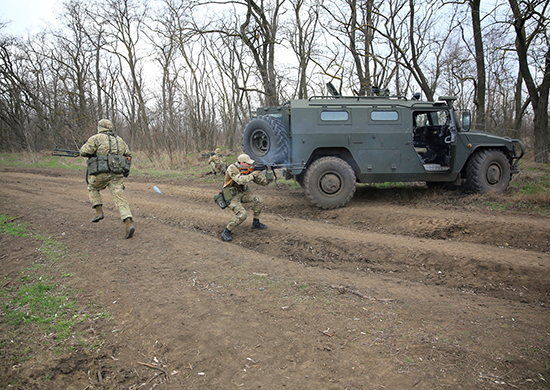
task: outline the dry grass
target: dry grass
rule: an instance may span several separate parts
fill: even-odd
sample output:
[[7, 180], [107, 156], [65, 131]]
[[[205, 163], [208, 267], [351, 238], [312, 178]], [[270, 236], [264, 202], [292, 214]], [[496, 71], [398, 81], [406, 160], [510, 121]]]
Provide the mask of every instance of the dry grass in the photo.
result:
[[[382, 199], [391, 199], [398, 203], [433, 203], [441, 206], [465, 208], [486, 208], [516, 211], [550, 214], [550, 165], [535, 163], [528, 154], [521, 161], [519, 165], [520, 172], [514, 176], [506, 193], [502, 195], [487, 194], [483, 195], [476, 195], [466, 194], [461, 191], [426, 190], [424, 183], [397, 183], [369, 184], [359, 186], [355, 196], [359, 198], [367, 198], [371, 201], [375, 202]], [[137, 175], [203, 177], [209, 169], [207, 162], [208, 158], [197, 152], [186, 155], [182, 153], [177, 153], [170, 155], [166, 153], [159, 153], [154, 156], [140, 151], [134, 151], [133, 155], [132, 174]], [[50, 152], [46, 151], [38, 153], [23, 152], [19, 153], [0, 153], [0, 164], [7, 165], [75, 169], [85, 169], [85, 159], [80, 158], [52, 157]], [[221, 152], [226, 155], [229, 163], [235, 161], [238, 152], [225, 149]]]

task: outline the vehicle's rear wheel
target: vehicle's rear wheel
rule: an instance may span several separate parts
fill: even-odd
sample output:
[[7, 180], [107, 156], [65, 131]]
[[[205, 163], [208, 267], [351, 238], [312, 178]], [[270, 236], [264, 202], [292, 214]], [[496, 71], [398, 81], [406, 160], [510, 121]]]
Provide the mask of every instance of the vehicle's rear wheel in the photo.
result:
[[266, 115], [253, 118], [246, 126], [243, 132], [242, 141], [243, 151], [247, 154], [254, 160], [269, 164], [281, 164], [288, 163], [289, 141], [289, 136], [281, 122], [271, 116]]
[[302, 171], [300, 174], [296, 175], [296, 180], [298, 184], [299, 184], [301, 188], [304, 188], [304, 183], [305, 171]]
[[488, 149], [475, 152], [467, 163], [466, 170], [466, 190], [477, 193], [486, 193], [493, 192], [499, 194], [504, 193], [508, 187], [511, 177], [511, 170], [509, 161], [502, 151], [495, 149]]
[[356, 179], [354, 171], [348, 163], [341, 159], [336, 157], [325, 157], [315, 161], [307, 170], [304, 179], [305, 195], [314, 205], [323, 209], [333, 209], [341, 207], [347, 204], [353, 196], [356, 188]]

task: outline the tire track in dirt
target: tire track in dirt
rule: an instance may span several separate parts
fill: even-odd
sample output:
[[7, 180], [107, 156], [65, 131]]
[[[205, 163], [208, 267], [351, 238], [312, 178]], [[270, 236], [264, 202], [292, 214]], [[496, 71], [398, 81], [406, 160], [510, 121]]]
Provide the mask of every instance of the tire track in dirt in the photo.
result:
[[[25, 219], [69, 243], [76, 252], [67, 259], [81, 280], [79, 285], [88, 300], [102, 303], [114, 315], [116, 328], [104, 328], [113, 345], [99, 362], [107, 388], [130, 388], [146, 381], [150, 374], [134, 362], [157, 357], [168, 369], [180, 372], [162, 386], [171, 389], [194, 388], [299, 388], [303, 389], [380, 388], [501, 388], [494, 378], [518, 388], [545, 387], [548, 356], [548, 309], [523, 302], [541, 303], [542, 291], [531, 292], [533, 283], [548, 278], [548, 254], [469, 242], [417, 237], [400, 231], [397, 222], [414, 227], [409, 219], [426, 215], [426, 226], [432, 220], [467, 221], [466, 228], [484, 219], [463, 212], [440, 216], [448, 210], [410, 209], [398, 206], [351, 202], [349, 207], [328, 212], [309, 207], [297, 191], [283, 192], [271, 187], [257, 189], [267, 200], [262, 220], [270, 226], [266, 231], [251, 230], [249, 220], [235, 232], [233, 243], [221, 242], [219, 235], [232, 212], [220, 210], [212, 201], [218, 183], [169, 183], [130, 178], [127, 182], [127, 194], [136, 218], [137, 231], [133, 240], [121, 240], [122, 227], [108, 191], [104, 191], [106, 219], [97, 225], [89, 222], [93, 215], [80, 175], [60, 180], [22, 173], [1, 182], [5, 211], [24, 209]], [[338, 283], [379, 299], [377, 303], [330, 287]], [[28, 196], [17, 181], [42, 188], [41, 193]], [[47, 365], [29, 368], [27, 373], [46, 372]], [[383, 225], [384, 213], [389, 221], [388, 230], [372, 228]], [[527, 286], [526, 295], [519, 297], [518, 286]], [[156, 184], [164, 191], [162, 196], [151, 189]], [[74, 376], [67, 376], [67, 386], [74, 385]], [[525, 225], [534, 225], [537, 219], [526, 218]], [[489, 215], [488, 220], [497, 221], [501, 216]]]
[[[462, 212], [456, 217], [452, 211], [411, 208], [398, 205], [382, 206], [351, 202], [349, 206], [338, 210], [322, 211], [312, 207], [294, 213], [303, 206], [303, 199], [299, 197], [299, 191], [291, 190], [286, 198], [279, 188], [255, 188], [266, 200], [262, 221], [269, 225], [268, 231], [250, 230], [251, 217], [233, 233], [234, 241], [227, 245], [239, 245], [267, 255], [280, 257], [307, 265], [358, 273], [379, 273], [430, 285], [438, 285], [468, 293], [483, 294], [516, 301], [546, 305], [550, 304], [550, 255], [539, 251], [535, 242], [537, 237], [549, 237], [550, 223], [543, 218], [491, 215]], [[219, 238], [221, 232], [232, 215], [231, 211], [218, 209], [212, 199], [218, 188], [218, 183], [197, 183], [192, 186], [183, 186], [176, 183], [160, 183], [162, 195], [155, 192], [150, 182], [141, 179], [127, 184], [127, 192], [138, 227], [154, 221]], [[514, 248], [510, 245], [497, 245], [469, 239], [476, 235], [465, 233], [462, 240], [441, 238], [433, 233], [439, 231], [482, 231], [496, 241], [507, 240], [503, 232], [513, 230], [529, 250]], [[53, 180], [65, 201], [77, 202], [89, 207], [86, 191], [79, 187], [67, 186], [65, 179]], [[108, 191], [103, 191], [106, 218], [118, 218]], [[28, 182], [9, 187], [11, 191], [25, 191]], [[295, 215], [309, 212], [311, 219], [305, 219]]]
[[486, 214], [478, 211], [474, 212], [424, 208], [419, 209], [406, 206], [393, 206], [389, 213], [387, 207], [365, 204], [360, 206], [353, 205], [356, 217], [355, 221], [359, 221], [358, 227], [364, 230], [401, 234], [421, 238], [430, 238], [444, 240], [449, 240], [523, 249], [531, 251], [550, 252], [550, 219], [546, 218], [522, 215], [518, 216], [511, 213], [499, 214]]
[[[366, 200], [352, 200], [347, 207], [335, 210], [319, 210], [306, 201], [301, 190], [272, 186], [267, 189], [255, 187], [254, 191], [263, 194], [265, 199], [265, 211], [284, 217], [299, 217], [308, 220], [329, 221], [336, 225], [351, 227], [358, 230], [441, 240], [451, 240], [550, 253], [550, 218], [539, 217], [524, 215], [485, 213], [479, 211], [435, 209], [427, 207], [404, 205], [393, 205], [373, 203]], [[200, 188], [185, 187], [169, 184], [163, 185], [167, 193], [174, 195], [181, 201], [189, 201], [211, 203], [219, 185], [215, 184], [209, 186], [202, 183]], [[151, 187], [141, 187], [142, 191], [151, 191]]]
[[[519, 218], [492, 217], [469, 215], [458, 219], [437, 217], [438, 212], [427, 210], [406, 210], [402, 207], [391, 207], [394, 212], [386, 214], [399, 215], [390, 226], [400, 225], [399, 234], [366, 230], [362, 224], [349, 223], [349, 213], [355, 218], [373, 218], [372, 206], [360, 211], [359, 205], [325, 213], [326, 220], [308, 220], [292, 217], [276, 210], [276, 200], [269, 199], [261, 220], [269, 225], [268, 231], [261, 232], [250, 229], [250, 219], [233, 232], [234, 242], [227, 245], [240, 245], [267, 255], [281, 257], [308, 265], [355, 272], [391, 274], [395, 277], [431, 285], [440, 285], [467, 293], [486, 294], [494, 297], [546, 305], [550, 304], [548, 294], [550, 290], [550, 254], [517, 249], [504, 245], [500, 247], [473, 242], [435, 238], [419, 233], [431, 229], [449, 230], [454, 229], [477, 229], [480, 225], [493, 229], [486, 233], [501, 237], [502, 231], [518, 223]], [[153, 218], [165, 224], [184, 228], [217, 237], [232, 215], [230, 211], [222, 211], [211, 200], [213, 192], [208, 186], [204, 188], [190, 188], [164, 184], [165, 192], [162, 196], [138, 185], [132, 197], [139, 210], [148, 210], [142, 218]], [[527, 236], [524, 240], [531, 239], [533, 229], [545, 228], [545, 221], [521, 221]], [[417, 234], [410, 234], [413, 225]]]

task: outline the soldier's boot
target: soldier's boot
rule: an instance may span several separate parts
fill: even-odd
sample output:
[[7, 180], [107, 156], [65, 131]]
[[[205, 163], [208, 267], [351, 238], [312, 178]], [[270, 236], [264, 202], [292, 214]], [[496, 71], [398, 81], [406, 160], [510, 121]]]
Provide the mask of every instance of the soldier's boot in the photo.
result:
[[124, 220], [125, 226], [125, 239], [128, 239], [132, 237], [135, 231], [135, 227], [133, 223], [132, 218], [129, 217]]
[[98, 222], [103, 219], [104, 219], [104, 213], [103, 215], [102, 205], [98, 205], [94, 207], [96, 211], [96, 215], [95, 216], [91, 221], [95, 223]]
[[253, 219], [252, 228], [257, 229], [267, 229], [267, 226], [259, 221], [259, 219], [255, 218]]
[[226, 241], [232, 241], [231, 232], [229, 229], [225, 228], [225, 229], [222, 233], [222, 238]]

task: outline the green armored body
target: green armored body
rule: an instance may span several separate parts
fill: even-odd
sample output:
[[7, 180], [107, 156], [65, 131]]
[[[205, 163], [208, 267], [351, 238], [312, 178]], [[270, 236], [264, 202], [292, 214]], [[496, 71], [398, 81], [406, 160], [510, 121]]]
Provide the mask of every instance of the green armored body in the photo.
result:
[[285, 168], [287, 177], [295, 177], [312, 203], [325, 210], [345, 206], [354, 195], [356, 183], [425, 181], [429, 184], [463, 185], [472, 192], [484, 193], [489, 192], [501, 193], [507, 190], [512, 174], [517, 173], [517, 163], [524, 153], [522, 141], [470, 129], [471, 113], [465, 110], [460, 121], [453, 106], [455, 97], [440, 97], [437, 103], [389, 96], [363, 96], [345, 97], [336, 94], [332, 96], [313, 97], [306, 100], [292, 100], [281, 106], [259, 108], [243, 132], [242, 149], [255, 160], [270, 166]]

